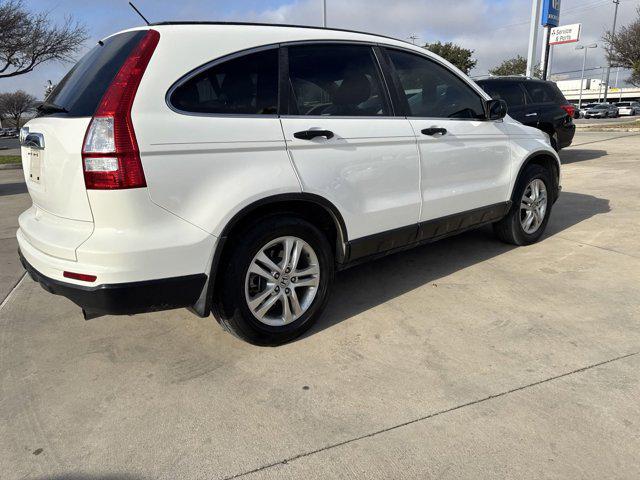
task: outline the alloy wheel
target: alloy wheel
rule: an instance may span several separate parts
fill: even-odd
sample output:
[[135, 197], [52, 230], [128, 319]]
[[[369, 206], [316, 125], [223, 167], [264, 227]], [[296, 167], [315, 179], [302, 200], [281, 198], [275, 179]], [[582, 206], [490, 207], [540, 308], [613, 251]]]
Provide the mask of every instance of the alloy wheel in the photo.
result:
[[306, 242], [300, 238], [292, 236], [285, 236], [270, 241], [259, 250], [252, 260], [245, 277], [245, 299], [249, 309], [258, 321], [271, 326], [281, 326], [289, 324], [301, 317], [310, 307], [317, 293], [320, 282], [320, 268], [317, 256], [313, 248]]
[[520, 220], [523, 230], [528, 234], [533, 234], [540, 228], [544, 220], [547, 208], [547, 202], [548, 200], [546, 187], [542, 179], [536, 178], [529, 183], [525, 189], [521, 200], [520, 209]]

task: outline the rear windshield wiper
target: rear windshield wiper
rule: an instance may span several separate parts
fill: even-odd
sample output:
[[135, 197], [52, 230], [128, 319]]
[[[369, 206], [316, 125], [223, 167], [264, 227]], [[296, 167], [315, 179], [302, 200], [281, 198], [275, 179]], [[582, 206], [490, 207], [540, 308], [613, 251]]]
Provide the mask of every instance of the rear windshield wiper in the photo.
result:
[[61, 113], [68, 113], [67, 109], [63, 107], [50, 102], [45, 101], [41, 105], [37, 107], [37, 111], [42, 114]]

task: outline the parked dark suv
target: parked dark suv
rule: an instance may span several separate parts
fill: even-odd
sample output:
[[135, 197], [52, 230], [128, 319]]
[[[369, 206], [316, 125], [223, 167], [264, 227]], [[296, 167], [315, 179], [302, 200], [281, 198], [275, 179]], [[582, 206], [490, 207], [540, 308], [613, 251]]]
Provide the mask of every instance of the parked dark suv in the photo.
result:
[[476, 81], [493, 99], [504, 99], [508, 105], [508, 114], [516, 120], [526, 125], [538, 128], [550, 136], [553, 147], [557, 150], [570, 146], [575, 133], [575, 125], [573, 121], [576, 110], [566, 99], [555, 83], [541, 80], [522, 77], [495, 77]]

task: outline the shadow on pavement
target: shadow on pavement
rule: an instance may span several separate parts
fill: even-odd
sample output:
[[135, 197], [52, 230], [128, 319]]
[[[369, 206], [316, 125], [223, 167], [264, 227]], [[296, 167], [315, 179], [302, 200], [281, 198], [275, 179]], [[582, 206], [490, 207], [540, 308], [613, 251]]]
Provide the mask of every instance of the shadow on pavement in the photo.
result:
[[591, 160], [599, 158], [606, 156], [608, 152], [604, 150], [582, 149], [573, 149], [569, 150], [562, 150], [560, 153], [561, 161], [563, 165], [583, 161]]
[[27, 193], [27, 188], [25, 182], [18, 182], [12, 183], [0, 184], [0, 196], [5, 196], [18, 194]]
[[[491, 227], [484, 227], [479, 229], [410, 250], [390, 255], [379, 260], [351, 268], [337, 274], [332, 293], [325, 315], [303, 338], [333, 326], [351, 317], [375, 307], [389, 300], [427, 284], [432, 283], [455, 272], [500, 255], [518, 247], [502, 243], [494, 237]], [[543, 240], [594, 216], [600, 214], [605, 214], [610, 211], [609, 200], [579, 193], [563, 192], [554, 206]]]

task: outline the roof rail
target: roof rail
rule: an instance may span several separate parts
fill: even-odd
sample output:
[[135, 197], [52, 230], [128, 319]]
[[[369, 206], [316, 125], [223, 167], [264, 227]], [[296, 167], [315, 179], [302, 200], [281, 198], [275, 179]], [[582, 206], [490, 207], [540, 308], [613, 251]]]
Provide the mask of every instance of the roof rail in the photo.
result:
[[308, 25], [285, 24], [248, 22], [216, 21], [163, 21], [151, 23], [150, 26], [179, 25], [221, 25], [254, 26], [275, 27], [296, 28], [300, 28], [320, 30], [325, 30], [370, 35], [393, 40], [416, 46], [416, 45], [403, 39], [375, 33], [355, 30]]

